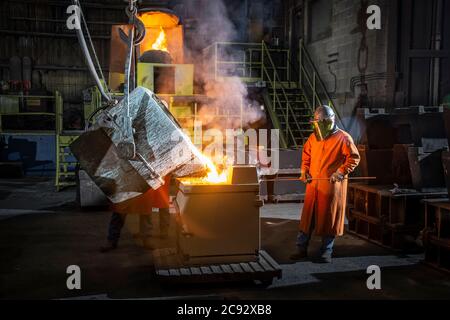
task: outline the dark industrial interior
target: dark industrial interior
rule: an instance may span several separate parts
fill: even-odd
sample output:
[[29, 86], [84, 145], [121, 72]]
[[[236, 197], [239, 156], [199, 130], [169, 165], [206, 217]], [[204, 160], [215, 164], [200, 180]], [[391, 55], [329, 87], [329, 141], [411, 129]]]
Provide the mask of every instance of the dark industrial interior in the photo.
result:
[[[0, 7], [0, 299], [72, 299], [107, 300], [111, 299], [340, 300], [450, 299], [450, 0], [60, 0], [3, 0]], [[370, 278], [374, 265], [382, 278]], [[79, 269], [82, 278], [72, 278]], [[264, 163], [263, 150], [270, 161]]]

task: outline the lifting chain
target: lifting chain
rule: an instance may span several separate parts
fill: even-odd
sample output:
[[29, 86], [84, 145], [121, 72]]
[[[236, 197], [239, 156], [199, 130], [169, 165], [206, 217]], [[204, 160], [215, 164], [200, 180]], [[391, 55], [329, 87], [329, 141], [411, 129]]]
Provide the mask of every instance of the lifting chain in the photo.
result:
[[138, 154], [136, 151], [136, 146], [134, 140], [134, 130], [132, 126], [132, 117], [130, 107], [130, 101], [129, 97], [130, 93], [130, 84], [132, 84], [131, 77], [133, 73], [133, 60], [135, 57], [135, 47], [142, 43], [146, 33], [145, 26], [142, 21], [137, 17], [138, 10], [136, 4], [137, 0], [129, 0], [128, 5], [125, 10], [126, 14], [129, 19], [129, 23], [130, 27], [127, 35], [124, 30], [119, 29], [119, 34], [121, 38], [127, 45], [127, 50], [128, 50], [125, 63], [125, 69], [124, 73], [125, 77], [124, 84], [124, 95], [123, 100], [126, 107], [126, 113], [119, 119], [122, 136], [122, 140], [118, 145], [118, 150], [121, 157], [127, 159], [134, 159]]
[[136, 0], [129, 0], [129, 5], [126, 7], [125, 12], [129, 19], [129, 24], [134, 26], [135, 30], [135, 35], [134, 40], [133, 42], [135, 46], [139, 45], [143, 40], [145, 36], [146, 30], [145, 31], [145, 26], [141, 20], [137, 17], [137, 6], [134, 4], [138, 1]]

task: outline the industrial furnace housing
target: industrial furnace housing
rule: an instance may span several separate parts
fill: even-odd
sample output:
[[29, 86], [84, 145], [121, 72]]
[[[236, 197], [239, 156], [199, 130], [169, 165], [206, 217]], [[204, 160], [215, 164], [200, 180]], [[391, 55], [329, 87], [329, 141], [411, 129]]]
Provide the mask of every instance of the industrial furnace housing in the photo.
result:
[[[213, 62], [192, 58], [196, 55], [191, 51], [189, 55], [185, 55], [184, 26], [181, 19], [174, 11], [163, 8], [141, 8], [137, 15], [144, 25], [146, 31], [144, 39], [136, 48], [133, 67], [136, 69], [132, 73], [136, 86], [142, 86], [157, 94], [160, 99], [166, 103], [169, 110], [189, 136], [193, 138], [194, 134], [195, 120], [203, 120], [205, 128], [214, 118], [214, 124], [223, 127], [242, 128], [242, 124], [244, 101], [240, 101], [232, 111], [224, 112], [212, 103], [211, 97], [206, 96], [198, 84], [202, 82], [200, 75], [203, 69], [212, 68]], [[129, 29], [129, 25], [113, 25], [111, 31], [110, 51], [114, 53], [110, 56], [108, 85], [112, 92], [123, 92], [124, 80], [124, 66], [127, 50], [127, 46], [120, 36], [120, 29], [127, 33]], [[210, 87], [216, 79], [209, 79]]]
[[[184, 65], [184, 52], [183, 29], [180, 19], [175, 13], [167, 9], [144, 9], [139, 10], [139, 19], [143, 22], [146, 31], [146, 35], [142, 42], [136, 49], [137, 85], [146, 87], [157, 94], [168, 94], [189, 95], [193, 95], [193, 82], [191, 72], [193, 65]], [[127, 32], [129, 25], [113, 25], [111, 32], [111, 52], [115, 52], [110, 58], [109, 87], [114, 91], [123, 91], [121, 87], [124, 81], [124, 65], [127, 49], [126, 45], [121, 38], [119, 34], [119, 28]]]

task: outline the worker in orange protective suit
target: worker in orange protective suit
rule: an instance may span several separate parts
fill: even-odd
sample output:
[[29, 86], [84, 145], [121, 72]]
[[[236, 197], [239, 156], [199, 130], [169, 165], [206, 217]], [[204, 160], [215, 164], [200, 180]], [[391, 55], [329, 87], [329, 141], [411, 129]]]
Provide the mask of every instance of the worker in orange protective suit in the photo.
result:
[[155, 190], [151, 188], [143, 194], [139, 196], [117, 204], [112, 204], [112, 214], [108, 231], [107, 244], [100, 249], [101, 252], [107, 252], [116, 249], [120, 238], [121, 231], [124, 225], [127, 214], [137, 214], [141, 215], [140, 218], [145, 219], [151, 226], [151, 215], [154, 208], [158, 208], [160, 216], [160, 234], [162, 238], [167, 238], [170, 223], [169, 204], [169, 194], [170, 176], [166, 176], [164, 179], [165, 182], [163, 186]]
[[331, 262], [335, 237], [343, 234], [348, 180], [346, 178], [349, 173], [353, 172], [359, 163], [360, 156], [351, 136], [337, 127], [333, 110], [328, 106], [320, 106], [315, 111], [312, 123], [314, 131], [308, 139], [303, 148], [301, 171], [301, 180], [307, 184], [304, 203], [299, 226], [299, 232], [297, 238], [297, 252], [290, 258], [294, 260], [305, 258], [312, 232], [322, 237], [322, 244], [319, 262], [326, 263]]

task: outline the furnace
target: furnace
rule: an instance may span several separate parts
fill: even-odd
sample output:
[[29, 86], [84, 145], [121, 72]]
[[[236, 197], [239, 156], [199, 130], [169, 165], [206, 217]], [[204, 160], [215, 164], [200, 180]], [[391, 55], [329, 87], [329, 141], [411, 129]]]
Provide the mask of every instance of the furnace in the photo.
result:
[[259, 215], [262, 202], [259, 198], [259, 186], [256, 167], [252, 166], [236, 166], [231, 168], [227, 181], [213, 184], [205, 182], [197, 178], [179, 178], [178, 192], [176, 196], [175, 204], [177, 211], [178, 228], [177, 237], [178, 251], [186, 264], [245, 262], [257, 261], [260, 248], [260, 228]]

